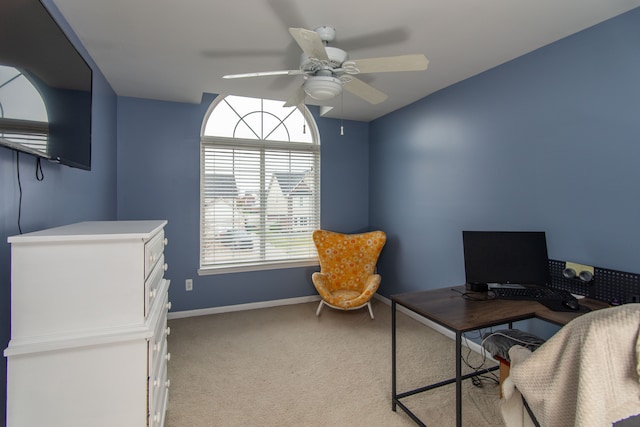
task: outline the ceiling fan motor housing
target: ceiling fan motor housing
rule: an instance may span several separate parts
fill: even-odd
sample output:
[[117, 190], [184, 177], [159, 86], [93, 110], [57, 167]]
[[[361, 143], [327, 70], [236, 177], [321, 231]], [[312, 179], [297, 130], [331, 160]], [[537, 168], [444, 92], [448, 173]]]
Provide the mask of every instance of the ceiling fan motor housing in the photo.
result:
[[329, 61], [324, 61], [314, 58], [310, 58], [307, 54], [303, 53], [301, 56], [300, 65], [300, 70], [306, 73], [313, 73], [321, 69], [327, 68], [333, 69], [340, 68], [345, 61], [348, 60], [348, 53], [341, 49], [333, 47], [325, 47]]

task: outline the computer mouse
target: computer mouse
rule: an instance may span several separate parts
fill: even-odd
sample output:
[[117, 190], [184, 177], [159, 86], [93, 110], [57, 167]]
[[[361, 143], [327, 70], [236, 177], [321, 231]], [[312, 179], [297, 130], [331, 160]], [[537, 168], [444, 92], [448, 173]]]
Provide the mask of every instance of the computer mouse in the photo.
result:
[[564, 306], [570, 309], [574, 310], [578, 310], [580, 307], [580, 306], [577, 300], [573, 299], [569, 300], [564, 300], [562, 303]]

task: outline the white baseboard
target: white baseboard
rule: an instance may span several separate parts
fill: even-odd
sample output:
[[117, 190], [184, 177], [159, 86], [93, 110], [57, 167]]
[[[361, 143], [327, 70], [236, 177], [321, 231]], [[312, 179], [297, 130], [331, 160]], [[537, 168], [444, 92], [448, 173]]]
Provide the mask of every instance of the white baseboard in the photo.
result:
[[319, 295], [315, 295], [313, 296], [309, 296], [286, 299], [268, 301], [225, 306], [191, 310], [176, 312], [168, 312], [168, 319], [174, 319], [207, 315], [249, 310], [304, 303], [319, 301], [320, 299]]
[[[168, 313], [168, 320], [175, 319], [207, 315], [249, 310], [289, 305], [320, 301], [319, 295], [309, 296], [285, 299], [234, 305], [191, 310]], [[454, 332], [409, 310], [397, 304], [397, 309], [401, 312], [415, 320], [454, 340], [456, 336]], [[481, 345], [469, 340], [463, 340], [462, 344], [472, 350], [480, 354], [484, 354], [485, 352]], [[391, 300], [376, 293], [373, 297], [388, 305], [391, 306]], [[489, 360], [494, 360], [489, 354], [485, 354]]]

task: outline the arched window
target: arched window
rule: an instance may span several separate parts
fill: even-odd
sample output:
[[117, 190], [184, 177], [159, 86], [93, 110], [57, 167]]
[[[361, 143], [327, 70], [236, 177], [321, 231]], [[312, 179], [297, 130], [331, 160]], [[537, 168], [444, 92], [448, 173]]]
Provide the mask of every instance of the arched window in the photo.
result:
[[318, 134], [314, 120], [306, 107], [283, 107], [281, 101], [233, 96], [219, 96], [212, 104], [203, 122], [201, 138], [200, 191], [201, 197], [200, 228], [200, 274], [273, 268], [282, 268], [317, 264], [317, 257], [311, 234], [320, 224], [320, 150]]

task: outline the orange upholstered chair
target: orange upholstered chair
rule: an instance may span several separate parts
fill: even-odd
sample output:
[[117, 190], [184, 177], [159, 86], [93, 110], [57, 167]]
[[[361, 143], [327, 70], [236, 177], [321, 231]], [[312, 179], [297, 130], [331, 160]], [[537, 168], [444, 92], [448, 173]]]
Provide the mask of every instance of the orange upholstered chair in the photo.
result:
[[335, 309], [352, 310], [367, 306], [372, 320], [374, 317], [370, 301], [381, 283], [381, 276], [375, 273], [376, 264], [381, 251], [386, 242], [386, 234], [381, 231], [375, 231], [358, 234], [345, 234], [322, 230], [316, 230], [313, 234], [313, 239], [316, 246], [320, 263], [321, 271], [313, 273], [312, 280], [322, 299], [315, 314], [319, 315], [325, 304]]

